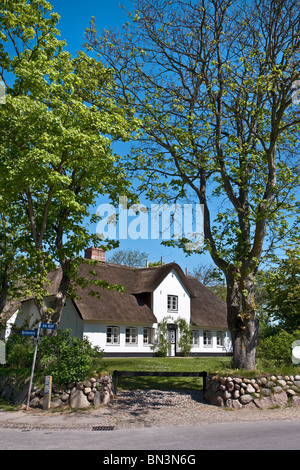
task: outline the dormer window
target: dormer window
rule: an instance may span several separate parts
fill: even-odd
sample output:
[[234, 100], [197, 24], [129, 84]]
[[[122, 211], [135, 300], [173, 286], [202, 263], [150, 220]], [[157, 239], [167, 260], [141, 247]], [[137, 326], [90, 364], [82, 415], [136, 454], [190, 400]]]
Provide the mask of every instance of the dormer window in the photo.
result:
[[167, 307], [168, 311], [173, 312], [178, 311], [178, 296], [172, 295], [168, 295], [167, 300]]

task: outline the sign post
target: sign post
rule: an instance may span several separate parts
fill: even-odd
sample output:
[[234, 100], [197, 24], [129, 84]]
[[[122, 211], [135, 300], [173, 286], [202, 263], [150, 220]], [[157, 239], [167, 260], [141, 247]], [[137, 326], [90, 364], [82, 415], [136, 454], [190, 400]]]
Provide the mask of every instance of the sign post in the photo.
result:
[[[28, 410], [29, 406], [31, 392], [32, 386], [35, 367], [37, 352], [38, 345], [40, 332], [40, 329], [46, 329], [55, 330], [56, 328], [56, 324], [46, 323], [40, 322], [37, 329], [33, 330], [23, 330], [21, 331], [21, 335], [26, 336], [34, 336], [35, 348], [32, 366], [30, 381], [27, 400], [26, 411]], [[52, 387], [52, 376], [51, 378], [51, 382], [50, 391]], [[50, 395], [49, 393], [51, 402], [51, 392]]]
[[29, 406], [31, 392], [33, 379], [34, 372], [36, 360], [39, 337], [40, 329], [40, 323], [37, 330], [22, 330], [21, 333], [22, 334], [28, 335], [29, 334], [24, 332], [33, 331], [35, 332], [34, 336], [35, 336], [34, 340], [35, 344], [35, 348], [32, 366], [30, 381], [28, 393], [27, 403], [26, 407], [26, 411], [28, 410]]
[[48, 410], [50, 407], [51, 402], [52, 384], [52, 376], [46, 376], [45, 379], [44, 391], [43, 410]]

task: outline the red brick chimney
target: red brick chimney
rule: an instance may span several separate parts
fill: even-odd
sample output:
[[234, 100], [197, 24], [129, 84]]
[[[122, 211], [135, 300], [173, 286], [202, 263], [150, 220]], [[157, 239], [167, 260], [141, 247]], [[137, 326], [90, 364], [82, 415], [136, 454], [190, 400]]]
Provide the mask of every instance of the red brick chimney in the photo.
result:
[[90, 247], [90, 248], [85, 249], [85, 258], [99, 261], [106, 262], [105, 253], [105, 252], [103, 249], [94, 247]]

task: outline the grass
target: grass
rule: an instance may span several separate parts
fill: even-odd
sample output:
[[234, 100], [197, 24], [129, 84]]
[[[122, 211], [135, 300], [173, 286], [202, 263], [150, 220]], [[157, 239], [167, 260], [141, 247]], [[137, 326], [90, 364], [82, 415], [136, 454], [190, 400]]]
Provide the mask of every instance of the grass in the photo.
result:
[[[151, 358], [103, 358], [103, 366], [106, 372], [112, 374], [114, 370], [133, 371], [146, 371], [195, 372], [207, 371], [209, 373], [212, 371], [223, 369], [229, 366], [231, 358], [181, 357], [155, 357]], [[118, 389], [152, 389], [150, 388], [169, 390], [174, 389], [179, 390], [190, 389], [199, 390], [203, 384], [203, 379], [196, 377], [118, 377]]]
[[[279, 366], [274, 364], [267, 367], [258, 359], [258, 365], [255, 371], [234, 370], [231, 365], [232, 357], [162, 357], [140, 358], [108, 358], [104, 357], [102, 361], [101, 372], [106, 372], [112, 374], [114, 370], [133, 371], [162, 371], [179, 372], [197, 372], [206, 371], [208, 374], [213, 373], [218, 373], [221, 375], [234, 375], [251, 378], [262, 374], [300, 375], [300, 368], [293, 365], [289, 366]], [[118, 377], [118, 389], [152, 389], [177, 390], [192, 389], [197, 390], [202, 389], [204, 379], [196, 377]], [[19, 379], [30, 376], [30, 369], [24, 369], [14, 370], [10, 368], [0, 367], [0, 375], [11, 375], [12, 371]], [[42, 386], [44, 382], [44, 376], [40, 376], [37, 372], [35, 375], [35, 384]]]
[[[300, 367], [271, 365], [267, 368], [259, 359], [257, 362], [257, 369], [252, 371], [232, 369], [232, 357], [155, 357], [151, 358], [103, 358], [103, 367], [107, 373], [112, 374], [114, 370], [143, 371], [150, 371], [197, 372], [205, 371], [209, 374], [234, 375], [251, 378], [257, 376], [266, 374], [295, 375], [300, 374]], [[158, 389], [176, 389], [178, 390], [191, 389], [199, 390], [203, 386], [203, 378], [187, 377], [118, 377], [118, 389], [149, 389], [153, 388]]]

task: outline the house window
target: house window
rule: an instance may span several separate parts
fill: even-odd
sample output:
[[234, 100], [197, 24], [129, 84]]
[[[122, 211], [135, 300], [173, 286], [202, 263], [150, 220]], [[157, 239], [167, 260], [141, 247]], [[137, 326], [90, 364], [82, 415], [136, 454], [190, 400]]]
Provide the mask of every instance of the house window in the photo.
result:
[[120, 328], [115, 326], [109, 326], [108, 328], [107, 326], [106, 343], [109, 344], [119, 344], [120, 342]]
[[199, 331], [197, 330], [192, 330], [192, 345], [195, 346], [199, 346]]
[[153, 344], [154, 340], [154, 330], [153, 328], [149, 328], [145, 327], [144, 329], [143, 327], [143, 343], [144, 345]]
[[125, 341], [126, 344], [137, 344], [138, 342], [137, 328], [133, 327], [135, 328], [129, 327], [131, 328], [126, 328]]
[[222, 331], [217, 331], [217, 346], [219, 346], [224, 347], [225, 345], [226, 332]]
[[178, 296], [172, 295], [168, 295], [167, 300], [167, 307], [168, 311], [178, 311]]
[[212, 345], [212, 331], [206, 330], [204, 330], [203, 335], [203, 342], [204, 346], [208, 346], [211, 347]]

